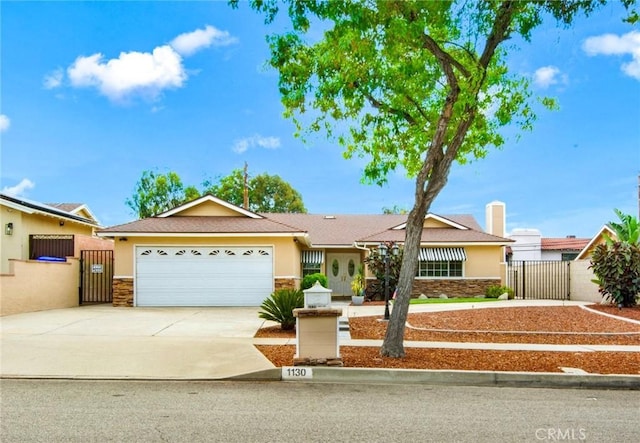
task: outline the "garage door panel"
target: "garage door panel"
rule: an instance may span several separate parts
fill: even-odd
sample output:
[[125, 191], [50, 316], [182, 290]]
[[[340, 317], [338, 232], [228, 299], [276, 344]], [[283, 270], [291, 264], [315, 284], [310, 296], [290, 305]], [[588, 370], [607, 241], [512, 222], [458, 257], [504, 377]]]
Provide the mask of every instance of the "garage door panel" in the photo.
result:
[[136, 305], [143, 306], [258, 306], [273, 290], [273, 266], [272, 247], [184, 247], [138, 247], [136, 251]]

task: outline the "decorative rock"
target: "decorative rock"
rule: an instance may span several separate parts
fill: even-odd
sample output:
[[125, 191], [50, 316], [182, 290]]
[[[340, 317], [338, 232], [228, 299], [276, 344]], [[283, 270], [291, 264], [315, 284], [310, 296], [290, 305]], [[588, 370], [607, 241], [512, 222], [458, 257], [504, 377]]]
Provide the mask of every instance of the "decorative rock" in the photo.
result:
[[427, 299], [428, 297], [424, 294], [419, 294], [421, 295], [417, 298], [422, 299]]
[[440, 294], [438, 298], [441, 299], [448, 299], [449, 297], [445, 294], [441, 293], [443, 294]]
[[504, 293], [498, 297], [498, 300], [508, 300], [508, 293]]
[[342, 367], [343, 363], [341, 358], [313, 358], [308, 357], [304, 358], [294, 358], [293, 365], [296, 366], [317, 366], [338, 367]]

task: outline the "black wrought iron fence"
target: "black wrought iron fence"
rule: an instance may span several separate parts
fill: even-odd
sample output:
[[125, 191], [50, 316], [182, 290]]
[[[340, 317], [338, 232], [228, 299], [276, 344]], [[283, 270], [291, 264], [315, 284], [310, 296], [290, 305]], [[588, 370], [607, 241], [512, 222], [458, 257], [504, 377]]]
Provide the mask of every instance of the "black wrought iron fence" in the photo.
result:
[[570, 300], [570, 269], [571, 261], [510, 261], [507, 266], [507, 285], [513, 289], [515, 293], [515, 297], [521, 299], [537, 299]]
[[80, 304], [87, 303], [108, 303], [112, 302], [113, 260], [113, 250], [81, 250], [80, 273]]

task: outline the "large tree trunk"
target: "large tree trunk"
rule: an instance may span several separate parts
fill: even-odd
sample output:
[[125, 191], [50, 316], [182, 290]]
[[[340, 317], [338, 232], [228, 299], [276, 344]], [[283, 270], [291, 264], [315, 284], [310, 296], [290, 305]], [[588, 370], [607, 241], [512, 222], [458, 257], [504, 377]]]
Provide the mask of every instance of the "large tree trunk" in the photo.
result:
[[433, 175], [428, 182], [426, 191], [424, 187], [427, 174], [419, 174], [416, 187], [416, 198], [414, 207], [409, 214], [407, 222], [403, 255], [395, 301], [381, 350], [381, 355], [396, 358], [404, 357], [405, 353], [403, 344], [404, 338], [404, 332], [414, 280], [417, 270], [419, 252], [425, 217], [434, 199], [447, 182], [447, 178], [451, 163], [448, 159], [443, 159], [432, 171]]

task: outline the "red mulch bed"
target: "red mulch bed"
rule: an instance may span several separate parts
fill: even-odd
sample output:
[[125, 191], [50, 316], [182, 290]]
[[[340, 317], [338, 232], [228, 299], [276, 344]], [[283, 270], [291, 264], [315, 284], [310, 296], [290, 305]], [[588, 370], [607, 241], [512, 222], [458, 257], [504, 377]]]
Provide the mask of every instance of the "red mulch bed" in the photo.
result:
[[[518, 343], [604, 345], [640, 345], [640, 325], [601, 315], [574, 306], [562, 307], [483, 308], [440, 312], [409, 314], [408, 323], [412, 326], [405, 329], [405, 340], [496, 343]], [[433, 349], [405, 348], [406, 356], [400, 359], [386, 358], [380, 356], [378, 348], [341, 346], [340, 350], [344, 365], [348, 367], [467, 370], [543, 372], [562, 372], [561, 367], [579, 368], [590, 373], [607, 374], [640, 374], [640, 352], [578, 352], [506, 351], [454, 349], [437, 348]], [[378, 317], [351, 317], [349, 321], [352, 339], [383, 339], [387, 323], [380, 322]], [[295, 346], [256, 346], [275, 366], [292, 366]], [[616, 306], [590, 305], [589, 308], [621, 317], [640, 320], [640, 306], [619, 310]], [[276, 327], [260, 329], [255, 337], [295, 337], [295, 331], [281, 331]]]

